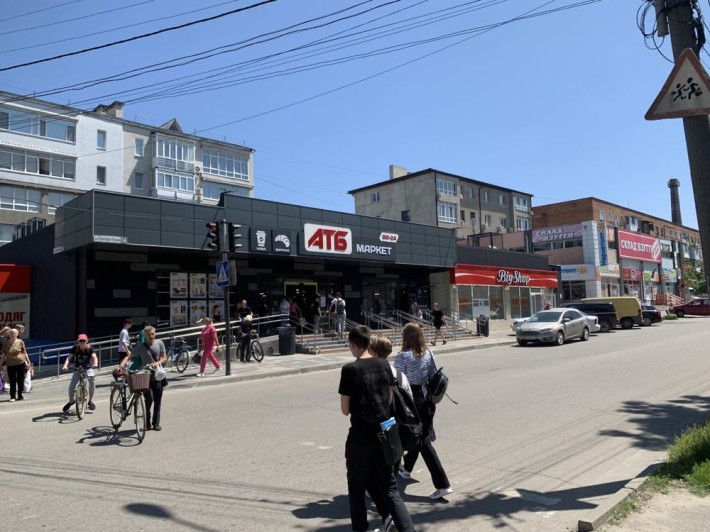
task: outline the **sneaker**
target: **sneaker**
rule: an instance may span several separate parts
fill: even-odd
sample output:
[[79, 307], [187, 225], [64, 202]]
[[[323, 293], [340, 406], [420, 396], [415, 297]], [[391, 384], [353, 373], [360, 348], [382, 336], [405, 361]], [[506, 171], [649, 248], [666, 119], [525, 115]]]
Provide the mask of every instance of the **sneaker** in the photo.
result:
[[161, 431], [162, 429], [161, 425], [159, 424], [153, 424], [152, 429], [155, 431]]
[[407, 471], [404, 467], [400, 467], [398, 471], [398, 475], [403, 479], [407, 480], [411, 479], [411, 473]]
[[96, 409], [95, 404], [91, 401], [89, 401], [88, 404], [88, 409], [94, 411]]
[[14, 398], [10, 398], [9, 402], [14, 402], [17, 400]]
[[215, 374], [220, 372], [221, 371], [221, 367], [217, 368], [216, 368], [213, 373]]
[[446, 340], [443, 340], [443, 341], [444, 346], [447, 342]]
[[196, 377], [203, 377], [203, 373], [198, 373], [197, 372]]
[[431, 345], [434, 346], [436, 346], [436, 341], [433, 341]]
[[63, 412], [67, 412], [71, 407], [74, 403], [75, 402], [71, 401], [67, 403], [66, 403], [62, 409]]
[[442, 488], [435, 491], [430, 495], [430, 499], [435, 500], [440, 499], [447, 495], [452, 493], [453, 491], [451, 487], [446, 487], [448, 488]]

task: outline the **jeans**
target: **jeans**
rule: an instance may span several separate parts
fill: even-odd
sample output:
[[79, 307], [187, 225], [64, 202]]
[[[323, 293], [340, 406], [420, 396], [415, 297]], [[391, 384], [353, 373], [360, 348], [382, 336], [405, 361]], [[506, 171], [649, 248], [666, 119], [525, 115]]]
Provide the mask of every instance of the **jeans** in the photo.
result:
[[148, 422], [151, 423], [151, 407], [154, 405], [152, 420], [152, 425], [160, 425], [161, 410], [161, 406], [163, 390], [163, 380], [159, 381], [151, 380], [150, 384], [150, 388], [145, 394], [146, 413]]
[[383, 519], [391, 515], [396, 527], [399, 532], [414, 532], [414, 526], [410, 515], [401, 497], [396, 483], [394, 467], [385, 465], [383, 455], [379, 443], [375, 440], [365, 442], [359, 441], [349, 434], [345, 448], [349, 505], [350, 505], [352, 531], [368, 531], [367, 511], [365, 499], [365, 489], [370, 493]]
[[450, 483], [434, 447], [429, 436], [430, 430], [433, 426], [433, 419], [435, 411], [435, 405], [428, 403], [424, 398], [422, 391], [421, 386], [412, 385], [413, 396], [422, 424], [423, 434], [425, 437], [420, 448], [406, 453], [403, 460], [404, 469], [411, 473], [420, 453], [423, 458], [430, 473], [433, 485], [438, 489], [446, 488], [450, 487]]
[[239, 349], [240, 357], [240, 362], [247, 362], [251, 361], [251, 335], [247, 333], [243, 333], [240, 339]]
[[[68, 389], [69, 401], [72, 402], [74, 401], [74, 394], [75, 388], [79, 381], [80, 377], [80, 371], [75, 371], [72, 376]], [[87, 374], [89, 385], [89, 403], [93, 400], [95, 389], [95, 377], [92, 370], [88, 370]]]
[[26, 369], [26, 365], [24, 362], [13, 366], [7, 366], [7, 370], [10, 386], [10, 399], [23, 399], [23, 392]]

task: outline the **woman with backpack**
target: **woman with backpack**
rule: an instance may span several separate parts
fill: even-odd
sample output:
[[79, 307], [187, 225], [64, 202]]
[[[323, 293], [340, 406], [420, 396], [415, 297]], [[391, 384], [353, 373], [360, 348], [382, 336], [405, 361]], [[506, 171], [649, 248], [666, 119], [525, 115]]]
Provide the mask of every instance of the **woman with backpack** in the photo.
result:
[[418, 458], [421, 454], [431, 475], [432, 481], [436, 489], [429, 497], [434, 500], [440, 499], [449, 494], [453, 491], [446, 473], [432, 444], [434, 438], [433, 421], [436, 406], [428, 400], [427, 382], [436, 374], [436, 365], [433, 354], [426, 346], [424, 335], [420, 326], [415, 323], [409, 323], [403, 328], [402, 339], [402, 350], [395, 358], [394, 367], [406, 376], [410, 384], [422, 424], [423, 439], [420, 449], [407, 452], [397, 474], [405, 480], [411, 479], [411, 473]]

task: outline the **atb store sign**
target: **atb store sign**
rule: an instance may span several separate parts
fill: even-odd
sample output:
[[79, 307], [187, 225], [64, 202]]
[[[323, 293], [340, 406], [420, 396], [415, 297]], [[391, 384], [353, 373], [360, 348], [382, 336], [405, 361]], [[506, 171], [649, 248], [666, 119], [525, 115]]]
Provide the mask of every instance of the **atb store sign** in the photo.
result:
[[618, 257], [637, 260], [648, 262], [661, 263], [662, 259], [661, 254], [661, 245], [658, 239], [645, 235], [619, 230], [617, 239], [618, 249]]

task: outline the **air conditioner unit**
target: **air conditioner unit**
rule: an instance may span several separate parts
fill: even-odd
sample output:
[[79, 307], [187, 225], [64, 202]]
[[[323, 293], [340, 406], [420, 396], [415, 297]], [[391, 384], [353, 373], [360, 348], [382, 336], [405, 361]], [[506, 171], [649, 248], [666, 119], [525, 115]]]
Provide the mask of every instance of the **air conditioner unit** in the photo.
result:
[[463, 194], [459, 194], [460, 199], [464, 199], [464, 195]]

